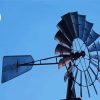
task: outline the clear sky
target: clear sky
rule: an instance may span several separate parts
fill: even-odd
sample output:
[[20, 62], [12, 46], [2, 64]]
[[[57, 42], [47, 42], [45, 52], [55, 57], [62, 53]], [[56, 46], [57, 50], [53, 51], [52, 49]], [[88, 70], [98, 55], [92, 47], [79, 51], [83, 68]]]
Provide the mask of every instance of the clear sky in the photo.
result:
[[[60, 17], [66, 13], [76, 11], [78, 11], [80, 14], [87, 15], [87, 20], [94, 23], [94, 30], [98, 33], [100, 33], [100, 0], [0, 0], [0, 12], [1, 16], [0, 25], [0, 72], [1, 75], [2, 65], [2, 59], [4, 55], [32, 55], [35, 60], [55, 55], [54, 52], [55, 47], [57, 43], [54, 39], [54, 37], [57, 31], [56, 25], [61, 19]], [[67, 87], [66, 83], [63, 81], [63, 77], [65, 72], [65, 69], [58, 70], [57, 66], [55, 65], [51, 65], [53, 66], [34, 66], [32, 70], [10, 81], [3, 84], [0, 83], [0, 100], [57, 100], [64, 99], [66, 95], [66, 91]], [[86, 88], [84, 88], [83, 93], [83, 100], [99, 100], [100, 96], [100, 86], [98, 82], [96, 82], [96, 86], [98, 90], [98, 96], [93, 92], [91, 87], [91, 98], [88, 98]], [[78, 89], [77, 92], [79, 92]]]

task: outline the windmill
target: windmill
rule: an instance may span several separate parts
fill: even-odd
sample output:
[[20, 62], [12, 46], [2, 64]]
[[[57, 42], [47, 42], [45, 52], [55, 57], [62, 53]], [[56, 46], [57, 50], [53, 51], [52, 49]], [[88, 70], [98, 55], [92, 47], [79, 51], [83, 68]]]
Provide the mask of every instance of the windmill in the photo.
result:
[[[100, 58], [100, 52], [99, 54], [100, 48], [99, 39], [100, 35], [96, 33], [93, 29], [93, 23], [88, 22], [85, 15], [81, 15], [77, 13], [79, 12], [71, 12], [66, 14], [61, 17], [61, 21], [57, 24], [58, 30], [58, 31], [55, 36], [55, 40], [58, 40], [58, 43], [55, 49], [56, 56], [46, 58], [38, 60], [34, 60], [31, 55], [24, 55], [8, 56], [4, 56], [3, 59], [2, 78], [1, 82], [4, 83], [26, 72], [32, 69], [32, 66], [47, 65], [57, 64], [59, 69], [63, 67], [67, 68], [66, 69], [66, 72], [64, 76], [64, 81], [66, 82], [67, 80], [67, 90], [66, 99], [63, 100], [81, 100], [81, 98], [77, 98], [76, 94], [75, 85], [76, 84], [78, 84], [80, 88], [80, 97], [82, 97], [82, 91], [84, 86], [85, 88], [86, 86], [88, 95], [90, 98], [90, 91], [89, 86], [93, 87], [94, 90], [97, 95], [97, 90], [95, 86], [95, 82], [96, 80], [100, 82], [100, 80], [98, 76], [98, 74], [100, 70], [99, 66]], [[51, 62], [47, 62], [47, 61], [51, 59]], [[52, 59], [55, 59], [54, 63], [53, 61], [52, 63]]]

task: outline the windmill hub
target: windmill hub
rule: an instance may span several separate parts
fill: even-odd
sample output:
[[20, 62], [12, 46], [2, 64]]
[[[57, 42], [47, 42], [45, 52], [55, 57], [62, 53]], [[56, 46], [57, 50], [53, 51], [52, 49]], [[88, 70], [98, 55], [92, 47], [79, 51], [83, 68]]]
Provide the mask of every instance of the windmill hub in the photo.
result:
[[85, 56], [85, 52], [83, 51], [79, 52], [77, 52], [73, 54], [72, 55], [75, 60], [81, 57], [84, 57]]

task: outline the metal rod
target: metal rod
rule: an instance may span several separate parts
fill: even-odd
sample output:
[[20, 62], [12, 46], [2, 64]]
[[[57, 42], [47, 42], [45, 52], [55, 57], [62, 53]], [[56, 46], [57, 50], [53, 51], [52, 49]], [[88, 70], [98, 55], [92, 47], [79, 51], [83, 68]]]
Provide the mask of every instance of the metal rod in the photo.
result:
[[88, 73], [93, 86], [96, 94], [97, 94], [97, 91], [95, 85], [94, 86], [92, 78], [88, 70], [87, 71]]
[[90, 97], [89, 87], [87, 81], [86, 73], [84, 72], [86, 84], [87, 85], [87, 89], [89, 97]]
[[17, 65], [19, 66], [28, 66], [41, 65], [51, 65], [58, 64], [58, 62], [54, 63], [40, 63], [36, 64], [32, 63], [22, 64]]
[[[38, 60], [34, 61], [21, 64], [18, 64], [17, 62], [17, 66], [26, 66], [39, 65], [47, 65], [58, 64], [57, 59], [57, 57], [63, 57], [65, 55], [58, 55], [60, 56], [55, 56], [51, 57]], [[56, 58], [56, 62], [52, 63], [42, 63], [43, 60], [53, 59], [51, 58]], [[35, 63], [38, 62], [40, 63]], [[67, 55], [66, 54], [66, 56], [67, 56]], [[68, 54], [68, 56], [69, 56], [69, 55]]]
[[78, 71], [78, 70], [77, 68], [75, 75], [73, 86], [75, 86], [75, 81], [77, 77]]
[[82, 72], [80, 70], [80, 95], [82, 98]]
[[84, 70], [84, 68], [82, 64], [81, 59], [80, 61], [81, 65], [84, 72], [85, 80], [86, 84], [89, 97], [90, 97], [90, 94], [88, 84], [86, 74]]
[[[54, 58], [63, 57], [65, 55], [57, 55], [59, 56], [55, 56], [42, 59], [34, 61], [35, 62], [46, 60]], [[66, 54], [66, 56], [67, 56], [67, 55]], [[69, 57], [69, 56], [68, 55], [68, 57]]]
[[[63, 57], [66, 56], [66, 57], [70, 57], [70, 55], [58, 55], [58, 56], [53, 56], [54, 57], [44, 58], [44, 59], [40, 59], [40, 60], [32, 61], [33, 62], [23, 63], [23, 64], [17, 64], [17, 66], [32, 66], [32, 65], [52, 65], [52, 64], [58, 64], [57, 59], [58, 57]], [[53, 63], [42, 63], [42, 61], [54, 58], [56, 59], [56, 62]], [[39, 63], [36, 63], [36, 62], [39, 62]], [[36, 63], [36, 64], [35, 63]]]

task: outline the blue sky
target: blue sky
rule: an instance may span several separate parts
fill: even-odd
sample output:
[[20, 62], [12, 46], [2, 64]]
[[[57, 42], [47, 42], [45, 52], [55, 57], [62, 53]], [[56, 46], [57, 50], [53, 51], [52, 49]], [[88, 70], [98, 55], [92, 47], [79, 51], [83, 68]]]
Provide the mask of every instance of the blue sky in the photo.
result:
[[[99, 24], [100, 16], [100, 1], [98, 0], [0, 0], [0, 12], [1, 16], [0, 27], [0, 47], [1, 45], [0, 52], [0, 72], [1, 74], [2, 66], [2, 59], [4, 55], [32, 55], [34, 59], [38, 59], [47, 57], [55, 55], [54, 52], [55, 47], [57, 43], [54, 39], [54, 37], [57, 31], [56, 25], [61, 19], [60, 17], [66, 13], [76, 11], [78, 11], [80, 14], [87, 15], [87, 20], [94, 23], [94, 30], [98, 33], [100, 33], [100, 27], [99, 29], [100, 23]], [[65, 74], [65, 69], [58, 70], [57, 66], [55, 65], [51, 65], [53, 66], [34, 66], [32, 70], [4, 84], [0, 84], [0, 100], [57, 100], [65, 98], [66, 94], [66, 84], [63, 80], [64, 72]], [[96, 86], [98, 89], [98, 96], [94, 94], [91, 87], [91, 98], [88, 98], [86, 89], [84, 89], [83, 94], [83, 100], [98, 100], [100, 97], [100, 86], [98, 82], [96, 82]], [[77, 92], [79, 92], [78, 89]]]

